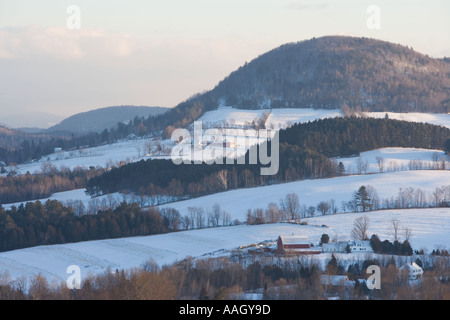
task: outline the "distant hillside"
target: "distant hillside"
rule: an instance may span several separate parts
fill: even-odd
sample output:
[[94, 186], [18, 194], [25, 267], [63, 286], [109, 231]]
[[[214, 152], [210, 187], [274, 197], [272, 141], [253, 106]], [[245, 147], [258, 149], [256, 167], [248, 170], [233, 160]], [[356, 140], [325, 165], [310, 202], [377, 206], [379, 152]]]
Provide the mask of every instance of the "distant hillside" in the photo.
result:
[[328, 36], [295, 43], [285, 44], [262, 55], [233, 72], [212, 91], [216, 99], [224, 98], [227, 105], [248, 109], [264, 107], [307, 107], [332, 109], [347, 106], [365, 111], [422, 112], [430, 112], [445, 113], [450, 112], [450, 59], [435, 59], [414, 51], [406, 46], [373, 39], [342, 36]]
[[7, 115], [0, 115], [0, 125], [12, 128], [19, 129], [29, 132], [37, 132], [42, 129], [46, 129], [60, 122], [64, 118], [61, 116], [44, 112], [24, 112], [26, 113]]
[[115, 126], [120, 122], [128, 122], [136, 117], [142, 117], [146, 118], [150, 116], [161, 114], [167, 111], [169, 108], [159, 107], [133, 106], [111, 106], [73, 115], [65, 119], [57, 125], [53, 126], [48, 129], [49, 132], [60, 131], [68, 131], [80, 134], [84, 134], [94, 132], [100, 133], [105, 129], [109, 129]]
[[352, 111], [375, 112], [393, 112], [450, 113], [450, 58], [435, 59], [402, 45], [373, 39], [343, 36], [327, 36], [283, 45], [268, 52], [243, 65], [223, 80], [212, 90], [196, 95], [172, 108], [166, 113], [155, 118], [148, 119], [142, 123], [150, 131], [164, 130], [164, 137], [169, 137], [174, 128], [187, 126], [208, 111], [215, 110], [222, 105], [245, 109], [294, 108], [339, 109], [348, 110], [350, 115]]

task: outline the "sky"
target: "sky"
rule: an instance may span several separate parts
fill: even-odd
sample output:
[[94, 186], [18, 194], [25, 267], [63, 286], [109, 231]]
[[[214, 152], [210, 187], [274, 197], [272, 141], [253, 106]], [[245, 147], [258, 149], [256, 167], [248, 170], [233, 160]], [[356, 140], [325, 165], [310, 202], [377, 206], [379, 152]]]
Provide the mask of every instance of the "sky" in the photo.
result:
[[150, 0], [108, 0], [0, 0], [0, 124], [3, 116], [32, 114], [43, 112], [65, 117], [77, 113], [113, 105], [159, 106], [172, 107], [198, 93], [211, 89], [238, 67], [264, 53], [285, 43], [300, 41], [327, 35], [363, 36], [402, 44], [433, 57], [450, 57], [450, 0], [411, 1], [359, 0]]

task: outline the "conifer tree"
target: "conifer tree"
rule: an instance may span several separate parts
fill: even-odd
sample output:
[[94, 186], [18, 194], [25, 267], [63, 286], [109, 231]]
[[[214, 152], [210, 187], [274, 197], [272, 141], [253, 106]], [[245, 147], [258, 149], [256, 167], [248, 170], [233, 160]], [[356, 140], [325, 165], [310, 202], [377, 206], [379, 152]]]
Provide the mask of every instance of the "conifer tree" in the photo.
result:
[[365, 186], [361, 186], [358, 190], [354, 195], [354, 199], [356, 204], [356, 207], [362, 211], [363, 212], [370, 211], [372, 208], [371, 200]]

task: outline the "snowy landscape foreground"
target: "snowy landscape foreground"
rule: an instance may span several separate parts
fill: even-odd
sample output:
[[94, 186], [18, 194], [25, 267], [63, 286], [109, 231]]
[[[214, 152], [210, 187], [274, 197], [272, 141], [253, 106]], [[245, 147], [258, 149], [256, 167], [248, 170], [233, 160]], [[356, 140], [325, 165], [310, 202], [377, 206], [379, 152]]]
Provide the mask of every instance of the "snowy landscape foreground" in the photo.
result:
[[[304, 219], [309, 225], [303, 225], [284, 223], [257, 225], [243, 225], [183, 231], [159, 235], [124, 238], [35, 247], [0, 253], [0, 274], [7, 271], [12, 279], [23, 277], [28, 278], [39, 273], [50, 281], [64, 281], [68, 278], [67, 269], [70, 265], [79, 265], [83, 277], [102, 273], [108, 270], [129, 269], [142, 266], [143, 263], [152, 259], [160, 265], [170, 264], [188, 257], [201, 258], [227, 256], [240, 247], [266, 241], [274, 243], [279, 235], [297, 234], [307, 236], [310, 242], [317, 246], [323, 233], [329, 234], [331, 240], [349, 240], [354, 219], [365, 214], [370, 218], [369, 235], [376, 234], [382, 239], [392, 239], [390, 224], [393, 218], [399, 219], [402, 227], [412, 230], [411, 242], [414, 249], [425, 249], [429, 252], [435, 248], [447, 247], [450, 242], [450, 208], [435, 208], [433, 209], [412, 209], [386, 210], [362, 213], [337, 214]], [[355, 259], [365, 259], [366, 253], [342, 254], [342, 258]], [[331, 258], [329, 254], [321, 254], [313, 257], [318, 260]]]

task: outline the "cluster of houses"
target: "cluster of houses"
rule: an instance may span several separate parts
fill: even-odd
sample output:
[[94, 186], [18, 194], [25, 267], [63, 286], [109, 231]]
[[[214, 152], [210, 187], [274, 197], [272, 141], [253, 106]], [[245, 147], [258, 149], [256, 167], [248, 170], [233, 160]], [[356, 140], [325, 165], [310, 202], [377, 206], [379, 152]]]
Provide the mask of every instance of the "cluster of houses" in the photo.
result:
[[[373, 252], [369, 241], [342, 241], [330, 243], [323, 243], [322, 246], [315, 246], [311, 243], [309, 241], [308, 237], [299, 235], [291, 234], [293, 235], [279, 235], [277, 242], [277, 247], [276, 251], [283, 254], [304, 255], [327, 253], [369, 253]], [[323, 284], [329, 284], [339, 286], [354, 286], [353, 281], [349, 281], [346, 276], [323, 275], [322, 280]], [[416, 280], [421, 278], [423, 274], [423, 270], [420, 266], [413, 262], [404, 265], [399, 268], [400, 271], [407, 271], [409, 274], [409, 280]]]
[[309, 241], [308, 237], [299, 235], [291, 234], [293, 235], [287, 235], [279, 236], [277, 242], [277, 252], [285, 254], [295, 254], [299, 255], [306, 254], [335, 253], [360, 253], [373, 252], [369, 241], [342, 241], [330, 243], [323, 243], [321, 247], [316, 247], [311, 243]]

